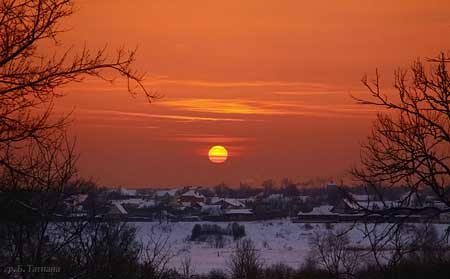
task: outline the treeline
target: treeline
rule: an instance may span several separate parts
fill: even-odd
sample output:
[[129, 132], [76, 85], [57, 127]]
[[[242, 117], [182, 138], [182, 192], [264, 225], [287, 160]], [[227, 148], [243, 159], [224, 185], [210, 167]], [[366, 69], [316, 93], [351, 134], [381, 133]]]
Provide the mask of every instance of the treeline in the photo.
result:
[[213, 236], [220, 236], [227, 235], [232, 236], [234, 240], [238, 240], [241, 238], [246, 236], [245, 225], [240, 225], [235, 222], [231, 224], [229, 224], [225, 229], [216, 224], [195, 224], [192, 230], [190, 238], [191, 241], [196, 241], [201, 240], [202, 237]]

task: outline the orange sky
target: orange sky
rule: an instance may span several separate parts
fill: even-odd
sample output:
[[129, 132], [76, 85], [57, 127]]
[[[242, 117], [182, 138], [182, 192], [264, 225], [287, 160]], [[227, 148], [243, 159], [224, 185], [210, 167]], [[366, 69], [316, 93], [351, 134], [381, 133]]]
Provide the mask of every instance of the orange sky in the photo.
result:
[[[165, 97], [150, 105], [142, 98], [131, 98], [119, 81], [112, 86], [101, 81], [90, 81], [65, 87], [66, 96], [59, 100], [57, 109], [63, 111], [75, 110], [72, 131], [77, 137], [78, 149], [81, 154], [79, 165], [81, 175], [93, 178], [103, 185], [139, 187], [143, 186], [214, 185], [224, 181], [232, 185], [242, 181], [258, 184], [263, 179], [289, 177], [298, 180], [319, 177], [339, 179], [351, 165], [358, 163], [359, 145], [368, 133], [375, 109], [354, 104], [349, 95], [365, 96], [360, 84], [361, 76], [378, 67], [388, 87], [395, 67], [408, 65], [413, 59], [433, 56], [450, 46], [450, 1], [418, 1], [414, 0], [376, 1], [228, 0], [191, 1], [181, 0], [78, 0], [77, 13], [66, 23], [73, 29], [62, 37], [63, 46], [81, 47], [85, 42], [89, 48], [103, 47], [107, 42], [111, 49], [124, 45], [132, 48], [139, 46], [137, 68], [148, 73], [147, 88], [162, 93]], [[218, 144], [227, 147], [231, 157], [223, 164], [211, 164], [207, 157], [208, 147]]]

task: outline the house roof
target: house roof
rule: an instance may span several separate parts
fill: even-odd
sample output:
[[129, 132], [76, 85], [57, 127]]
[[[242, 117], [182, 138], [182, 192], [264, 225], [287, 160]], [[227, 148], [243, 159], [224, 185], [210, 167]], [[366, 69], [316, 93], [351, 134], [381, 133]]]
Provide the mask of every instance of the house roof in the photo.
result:
[[155, 192], [155, 195], [158, 197], [163, 197], [167, 195], [170, 196], [175, 196], [178, 190], [179, 189], [172, 189], [170, 190], [159, 190]]
[[116, 200], [112, 201], [122, 205], [126, 204], [131, 205], [137, 205], [139, 209], [140, 208], [145, 208], [155, 206], [156, 204], [154, 200], [146, 200], [139, 198], [134, 198], [130, 199], [120, 200]]
[[371, 195], [355, 194], [350, 193], [351, 199], [353, 199], [355, 201], [364, 201], [362, 202], [373, 201], [374, 199], [375, 198]]
[[119, 191], [120, 194], [127, 196], [136, 196], [137, 194], [137, 190], [126, 189], [124, 188], [120, 188]]
[[239, 209], [230, 209], [225, 211], [226, 216], [227, 215], [234, 214], [241, 214], [250, 215], [254, 213], [250, 210], [252, 209], [245, 208], [241, 208]]
[[303, 212], [299, 212], [298, 215], [334, 215], [336, 214], [332, 212], [333, 206], [329, 206], [328, 205], [324, 206], [314, 207], [312, 211], [310, 212], [305, 213]]
[[112, 202], [112, 205], [116, 207], [121, 214], [128, 214], [128, 213], [124, 207], [122, 206], [123, 205], [117, 202]]
[[196, 190], [190, 190], [188, 191], [181, 195], [181, 196], [186, 197], [204, 198], [206, 198], [203, 195]]
[[211, 202], [212, 204], [216, 204], [222, 201], [231, 205], [231, 206], [238, 207], [245, 207], [244, 203], [239, 200], [235, 199], [225, 198], [220, 198], [214, 197], [216, 198], [212, 198]]
[[398, 202], [392, 201], [366, 201], [368, 200], [360, 201], [345, 199], [343, 199], [343, 201], [346, 205], [352, 209], [357, 210], [365, 209], [374, 210], [378, 210], [390, 208], [394, 208], [394, 207], [398, 206]]

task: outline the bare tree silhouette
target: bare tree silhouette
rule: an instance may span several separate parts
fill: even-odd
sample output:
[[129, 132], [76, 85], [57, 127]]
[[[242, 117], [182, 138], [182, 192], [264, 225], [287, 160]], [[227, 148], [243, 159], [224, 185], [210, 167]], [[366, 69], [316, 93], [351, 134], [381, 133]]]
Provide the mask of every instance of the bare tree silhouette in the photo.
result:
[[[48, 149], [54, 146], [54, 137], [60, 137], [63, 129], [67, 122], [67, 117], [56, 119], [51, 118], [54, 105], [54, 99], [62, 95], [57, 91], [60, 87], [72, 82], [81, 82], [87, 76], [94, 76], [111, 82], [114, 77], [108, 77], [106, 70], [112, 70], [127, 80], [129, 93], [135, 94], [140, 89], [151, 101], [156, 95], [148, 92], [142, 83], [144, 75], [137, 72], [133, 69], [136, 54], [135, 50], [120, 49], [113, 55], [108, 55], [106, 48], [90, 52], [86, 47], [78, 52], [71, 49], [60, 49], [58, 42], [58, 34], [65, 32], [63, 20], [73, 14], [74, 8], [74, 0], [1, 0], [0, 5], [0, 164], [2, 173], [11, 172], [25, 176], [31, 175], [32, 164], [26, 163], [31, 147], [39, 146]], [[53, 55], [45, 55], [40, 52], [40, 45], [45, 44], [51, 44], [55, 51]]]
[[409, 71], [402, 70], [396, 71], [394, 87], [398, 94], [396, 100], [392, 100], [382, 93], [380, 86], [380, 77], [377, 71], [376, 78], [370, 82], [366, 77], [362, 80], [373, 96], [374, 100], [357, 100], [362, 104], [379, 106], [390, 111], [387, 113], [379, 113], [367, 142], [363, 145], [361, 154], [362, 168], [356, 168], [351, 171], [354, 177], [368, 185], [373, 193], [377, 193], [379, 200], [384, 201], [383, 190], [387, 187], [407, 187], [408, 193], [393, 210], [413, 212], [426, 209], [412, 206], [412, 199], [416, 197], [420, 199], [423, 195], [415, 195], [421, 192], [431, 195], [441, 202], [441, 206], [433, 208], [440, 213], [450, 212], [450, 83], [450, 79], [447, 69], [448, 59], [442, 54], [439, 58], [430, 60], [432, 71], [428, 73], [423, 63], [419, 61], [415, 62]]
[[[411, 241], [412, 233], [407, 231], [406, 221], [413, 216], [426, 223], [442, 221], [442, 217], [450, 212], [450, 79], [447, 69], [448, 57], [442, 53], [438, 58], [426, 60], [426, 63], [419, 61], [414, 62], [409, 70], [398, 70], [395, 74], [394, 88], [396, 93], [393, 97], [382, 92], [378, 70], [373, 81], [364, 76], [362, 81], [372, 95], [372, 100], [356, 99], [360, 104], [382, 107], [383, 112], [379, 113], [366, 143], [362, 144], [361, 159], [362, 166], [351, 170], [351, 173], [356, 180], [366, 186], [366, 191], [375, 197], [382, 205], [375, 208], [370, 206], [370, 202], [357, 204], [364, 217], [370, 216], [380, 217], [389, 220], [390, 224], [371, 223], [364, 226], [364, 234], [370, 241], [376, 262], [382, 269], [391, 269], [420, 246]], [[406, 191], [397, 202], [388, 201], [386, 193], [393, 188], [401, 188]], [[393, 253], [387, 253], [382, 250], [388, 250]], [[434, 203], [427, 202], [430, 198]], [[363, 218], [362, 222], [369, 220]]]
[[[81, 82], [87, 77], [94, 77], [111, 82], [117, 77], [122, 77], [127, 81], [129, 93], [133, 95], [142, 92], [151, 102], [156, 96], [142, 85], [144, 74], [137, 72], [133, 67], [137, 51], [122, 48], [110, 53], [106, 47], [92, 51], [85, 47], [79, 51], [63, 48], [58, 40], [60, 34], [67, 31], [64, 26], [64, 20], [74, 13], [74, 0], [0, 0], [0, 217], [1, 221], [0, 228], [2, 235], [0, 242], [0, 266], [34, 265], [38, 266], [52, 264], [56, 255], [74, 241], [87, 226], [86, 222], [59, 227], [66, 232], [55, 239], [50, 239], [57, 228], [51, 223], [57, 212], [62, 212], [64, 188], [76, 175], [74, 144], [66, 135], [65, 129], [69, 122], [68, 115], [57, 117], [54, 113], [54, 100], [62, 95], [59, 88], [70, 83]], [[22, 273], [22, 278], [33, 278], [41, 275]], [[53, 50], [53, 54], [47, 54], [49, 50]], [[47, 51], [42, 53], [44, 46]]]

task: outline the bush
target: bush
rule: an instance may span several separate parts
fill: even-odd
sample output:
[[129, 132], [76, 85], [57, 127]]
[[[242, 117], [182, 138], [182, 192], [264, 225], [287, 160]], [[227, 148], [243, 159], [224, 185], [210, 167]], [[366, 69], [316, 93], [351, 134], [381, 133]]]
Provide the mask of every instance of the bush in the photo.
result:
[[246, 234], [245, 227], [242, 225], [237, 224], [239, 223], [234, 222], [231, 226], [231, 233], [233, 237], [234, 240], [237, 240], [241, 238], [246, 236]]
[[195, 224], [192, 230], [190, 240], [193, 241], [197, 239], [202, 233], [202, 229], [201, 225], [197, 224]]
[[221, 270], [219, 270], [215, 269], [215, 270], [210, 271], [207, 277], [209, 279], [227, 279], [227, 275]]
[[[212, 224], [197, 224], [193, 227], [190, 238], [189, 237], [190, 241], [205, 241], [209, 238], [204, 236], [216, 236], [216, 243], [220, 244], [217, 246], [223, 246], [223, 237], [217, 238], [217, 236], [231, 235], [235, 241], [241, 238], [246, 236], [245, 227], [236, 223], [233, 223], [226, 228], [226, 229], [219, 226], [215, 224], [211, 225]], [[222, 242], [222, 245], [218, 242]]]
[[261, 278], [262, 264], [259, 255], [253, 242], [249, 239], [245, 239], [238, 242], [230, 258], [229, 267], [231, 271], [231, 277], [234, 279], [257, 279]]
[[295, 273], [294, 269], [284, 264], [278, 263], [280, 264], [273, 265], [269, 267], [264, 270], [264, 278], [279, 279], [287, 279], [294, 278]]

